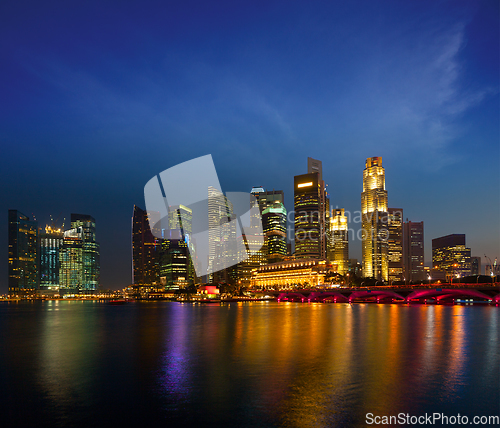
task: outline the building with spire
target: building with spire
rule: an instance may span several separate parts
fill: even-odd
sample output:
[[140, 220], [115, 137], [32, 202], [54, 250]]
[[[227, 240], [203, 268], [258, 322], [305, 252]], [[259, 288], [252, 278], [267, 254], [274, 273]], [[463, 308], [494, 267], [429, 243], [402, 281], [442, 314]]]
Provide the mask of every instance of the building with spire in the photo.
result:
[[382, 157], [371, 157], [366, 160], [366, 164], [363, 173], [363, 190], [361, 194], [362, 234], [362, 255], [363, 277], [373, 277], [379, 280], [388, 281], [388, 239], [389, 239], [387, 227], [387, 192], [385, 188], [385, 171], [382, 165]]

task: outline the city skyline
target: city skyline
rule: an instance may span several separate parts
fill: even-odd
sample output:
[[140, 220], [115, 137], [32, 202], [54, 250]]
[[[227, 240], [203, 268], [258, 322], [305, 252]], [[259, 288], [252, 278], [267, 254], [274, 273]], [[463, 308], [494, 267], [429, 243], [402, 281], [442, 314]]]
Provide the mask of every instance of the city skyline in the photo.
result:
[[[305, 158], [321, 159], [331, 207], [353, 212], [360, 210], [359, 195], [363, 187], [360, 172], [367, 156], [383, 156], [390, 207], [403, 207], [405, 220], [425, 223], [425, 264], [431, 263], [431, 239], [456, 233], [465, 234], [473, 256], [496, 258], [500, 253], [499, 171], [498, 24], [498, 2], [442, 3], [327, 5], [305, 6], [299, 3], [261, 7], [228, 4], [215, 11], [200, 3], [193, 9], [183, 5], [150, 12], [142, 7], [126, 6], [117, 13], [111, 6], [101, 6], [101, 13], [89, 14], [83, 6], [63, 10], [32, 4], [30, 16], [17, 4], [6, 5], [2, 17], [2, 77], [0, 126], [2, 186], [0, 224], [7, 224], [7, 209], [16, 209], [44, 224], [61, 213], [90, 212], [98, 223], [103, 287], [118, 288], [130, 281], [130, 215], [133, 204], [144, 207], [143, 186], [153, 174], [194, 157], [212, 153], [223, 190], [248, 191], [255, 186], [284, 190], [286, 211], [293, 210], [293, 176], [306, 173]], [[0, 259], [7, 259], [7, 229], [0, 228]], [[349, 241], [350, 257], [361, 259], [361, 241]], [[0, 292], [7, 293], [7, 266], [0, 265]], [[470, 206], [481, 220], [471, 221]]]

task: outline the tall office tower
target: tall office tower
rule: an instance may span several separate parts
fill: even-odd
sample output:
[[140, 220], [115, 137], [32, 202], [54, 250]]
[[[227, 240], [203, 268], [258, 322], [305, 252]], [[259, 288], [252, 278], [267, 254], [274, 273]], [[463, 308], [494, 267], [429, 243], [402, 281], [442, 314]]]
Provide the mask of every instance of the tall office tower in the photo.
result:
[[345, 216], [345, 209], [332, 209], [331, 216], [329, 217], [330, 221], [329, 244], [329, 255], [328, 259], [333, 263], [337, 265], [337, 272], [343, 275], [349, 271], [349, 257], [348, 234], [348, 225], [347, 216]]
[[71, 226], [73, 229], [77, 229], [81, 228], [82, 246], [82, 257], [83, 269], [81, 290], [86, 291], [96, 290], [100, 284], [100, 246], [98, 242], [96, 242], [96, 228], [95, 219], [89, 215], [71, 213]]
[[39, 234], [39, 260], [40, 282], [40, 288], [43, 289], [55, 290], [59, 289], [60, 254], [60, 250], [63, 244], [63, 231], [59, 228], [47, 225], [45, 228], [45, 232]]
[[471, 249], [466, 247], [465, 234], [453, 234], [437, 238], [432, 240], [432, 258], [434, 268], [445, 272], [448, 278], [469, 276], [471, 269]]
[[382, 165], [382, 157], [371, 157], [366, 160], [366, 166], [363, 172], [363, 191], [361, 195], [362, 221], [362, 245], [363, 277], [374, 277], [379, 280], [388, 281], [388, 241], [387, 218], [387, 192], [385, 189], [385, 171]]
[[83, 251], [84, 233], [82, 227], [77, 227], [64, 232], [63, 244], [59, 251], [60, 266], [59, 275], [59, 291], [65, 294], [78, 293], [83, 289], [84, 280], [83, 278], [84, 274]]
[[471, 275], [481, 275], [481, 257], [471, 256]]
[[314, 258], [325, 259], [327, 254], [327, 240], [326, 207], [327, 205], [326, 198], [325, 184], [322, 178], [322, 166], [320, 161], [308, 157], [308, 173], [294, 177], [294, 203], [295, 217], [294, 221], [295, 231], [295, 258]]
[[389, 281], [404, 281], [405, 275], [404, 267], [403, 242], [403, 209], [399, 208], [388, 208], [388, 228], [389, 232], [388, 249], [388, 259]]
[[155, 227], [159, 218], [159, 213], [149, 213], [134, 205], [132, 221], [132, 284], [153, 285], [159, 281], [159, 271], [160, 239], [156, 238], [153, 234], [150, 227]]
[[268, 206], [262, 213], [263, 232], [264, 232], [267, 249], [267, 261], [270, 263], [282, 261], [287, 254], [286, 235], [286, 221], [287, 211], [282, 202], [275, 202], [272, 206]]
[[329, 223], [330, 207], [328, 195], [326, 189], [327, 186], [323, 180], [322, 171], [322, 162], [318, 160], [308, 157], [308, 173], [314, 173], [318, 174], [319, 180], [319, 205], [318, 210], [319, 214], [320, 246], [320, 258], [325, 259], [327, 255], [327, 234], [329, 227]]
[[189, 254], [188, 241], [185, 237], [185, 233], [180, 229], [170, 229], [165, 231], [164, 238], [161, 243], [161, 249], [159, 263], [159, 268], [160, 282], [165, 288], [165, 290], [178, 290], [194, 283], [194, 268]]
[[405, 273], [404, 277], [406, 282], [416, 282], [425, 280], [424, 263], [424, 222], [412, 222], [407, 220], [404, 224], [403, 231], [403, 249], [404, 269]]
[[9, 272], [8, 286], [9, 294], [16, 294], [30, 292], [38, 287], [38, 262], [37, 253], [38, 225], [36, 221], [30, 221], [28, 217], [16, 210], [8, 210], [8, 274]]
[[233, 205], [222, 193], [213, 187], [208, 187], [208, 215], [209, 237], [209, 258], [208, 262], [209, 276], [209, 281], [230, 282], [235, 281], [234, 275], [235, 268], [232, 267], [235, 263], [238, 250], [236, 246], [236, 226], [234, 221], [236, 217], [233, 212]]

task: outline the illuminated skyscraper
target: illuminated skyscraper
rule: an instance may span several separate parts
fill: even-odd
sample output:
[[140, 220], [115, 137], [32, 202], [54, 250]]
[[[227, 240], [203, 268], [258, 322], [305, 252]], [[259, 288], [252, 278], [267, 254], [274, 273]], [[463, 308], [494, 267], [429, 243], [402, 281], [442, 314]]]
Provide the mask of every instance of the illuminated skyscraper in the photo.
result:
[[267, 250], [267, 262], [272, 263], [282, 261], [287, 252], [286, 237], [286, 218], [287, 212], [285, 206], [280, 202], [275, 202], [272, 206], [268, 206], [262, 213], [263, 232], [264, 232]]
[[333, 263], [337, 265], [337, 272], [343, 275], [349, 271], [349, 258], [348, 235], [348, 223], [344, 209], [333, 209], [330, 217], [329, 248], [329, 255], [328, 259]]
[[432, 239], [432, 250], [433, 268], [446, 272], [447, 277], [462, 277], [470, 275], [471, 267], [471, 249], [466, 247], [465, 238], [465, 234], [453, 234], [434, 239]]
[[412, 222], [407, 220], [404, 224], [404, 237], [403, 241], [404, 245], [404, 252], [403, 250], [405, 269], [405, 280], [408, 282], [414, 281], [415, 282], [422, 281], [425, 279], [424, 264], [424, 222]]
[[314, 258], [325, 259], [327, 251], [327, 226], [326, 222], [327, 216], [326, 210], [328, 205], [325, 184], [322, 178], [322, 165], [320, 161], [308, 157], [308, 173], [294, 177], [295, 242], [295, 254], [296, 258]]
[[8, 269], [9, 277], [8, 284], [9, 294], [25, 293], [38, 288], [38, 266], [37, 251], [38, 225], [36, 221], [30, 221], [28, 217], [16, 210], [9, 210], [8, 215]]
[[132, 221], [132, 281], [134, 284], [149, 285], [155, 285], [159, 280], [159, 262], [160, 240], [154, 236], [150, 229], [150, 225], [154, 226], [159, 219], [159, 213], [154, 214], [149, 213], [134, 205]]
[[83, 276], [84, 272], [83, 257], [83, 227], [77, 227], [64, 232], [63, 244], [59, 252], [60, 263], [59, 280], [59, 289], [62, 294], [75, 294], [80, 292], [83, 288]]
[[236, 217], [233, 212], [233, 205], [222, 193], [213, 187], [208, 187], [208, 215], [209, 237], [209, 252], [208, 269], [213, 273], [209, 275], [209, 280], [217, 282], [232, 282], [236, 281], [236, 267], [234, 267], [238, 250], [236, 246], [236, 227], [234, 221]]
[[161, 248], [159, 264], [160, 281], [166, 290], [176, 290], [185, 287], [194, 283], [194, 269], [189, 252], [188, 243], [181, 229], [170, 229], [165, 231], [164, 238], [161, 243]]
[[404, 281], [404, 269], [403, 246], [403, 209], [399, 208], [388, 208], [388, 228], [389, 232], [388, 249], [388, 258], [389, 280], [392, 281]]
[[96, 242], [96, 225], [95, 220], [91, 215], [75, 214], [71, 214], [71, 226], [73, 229], [77, 229], [81, 228], [82, 244], [82, 257], [83, 269], [81, 290], [88, 291], [96, 290], [100, 284], [100, 246], [98, 242]]
[[362, 243], [363, 277], [374, 277], [379, 280], [388, 280], [388, 241], [387, 218], [387, 192], [385, 189], [385, 171], [382, 165], [382, 157], [371, 157], [366, 160], [366, 166], [363, 173], [363, 191], [361, 195], [362, 221]]
[[40, 257], [39, 255], [40, 285], [40, 289], [59, 289], [60, 257], [60, 250], [63, 244], [63, 231], [59, 228], [46, 225], [44, 233], [40, 233], [39, 238], [40, 245], [39, 248]]

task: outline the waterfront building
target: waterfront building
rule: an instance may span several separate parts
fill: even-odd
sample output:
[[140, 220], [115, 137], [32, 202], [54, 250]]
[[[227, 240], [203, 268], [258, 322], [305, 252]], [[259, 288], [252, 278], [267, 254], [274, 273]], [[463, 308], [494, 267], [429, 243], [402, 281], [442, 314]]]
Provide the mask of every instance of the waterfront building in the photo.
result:
[[405, 279], [408, 283], [423, 281], [427, 279], [424, 270], [424, 222], [412, 222], [407, 220], [403, 226], [403, 242], [404, 246], [403, 251]]
[[138, 285], [147, 285], [145, 284], [155, 285], [159, 280], [159, 268], [160, 240], [153, 235], [150, 226], [155, 224], [155, 220], [158, 220], [159, 212], [155, 215], [144, 210], [134, 205], [132, 221], [132, 283]]
[[233, 267], [236, 263], [236, 258], [238, 251], [236, 237], [236, 216], [233, 211], [233, 205], [221, 192], [210, 186], [208, 189], [208, 214], [209, 236], [209, 258], [208, 262], [209, 282], [232, 282], [236, 281], [237, 269]]
[[366, 164], [363, 174], [363, 191], [361, 195], [362, 229], [362, 253], [363, 277], [373, 277], [379, 280], [388, 281], [388, 241], [387, 216], [387, 192], [385, 188], [385, 171], [382, 165], [382, 157], [371, 157], [366, 160]]
[[267, 263], [273, 263], [283, 260], [287, 253], [286, 236], [286, 222], [287, 212], [282, 202], [277, 202], [265, 208], [262, 214], [263, 231], [266, 245], [267, 255]]
[[59, 289], [62, 294], [78, 294], [83, 287], [83, 275], [84, 271], [83, 256], [83, 230], [81, 226], [64, 231], [63, 238], [63, 243], [59, 253], [60, 260], [59, 283]]
[[312, 258], [325, 259], [327, 255], [327, 226], [326, 222], [327, 218], [326, 212], [327, 202], [326, 186], [322, 178], [322, 169], [321, 162], [308, 157], [308, 173], [300, 175], [294, 177], [294, 206], [295, 216], [294, 220], [295, 236], [295, 256], [297, 259], [306, 258]]
[[164, 238], [161, 243], [161, 249], [159, 263], [160, 284], [164, 287], [165, 291], [173, 291], [194, 284], [194, 269], [189, 252], [188, 243], [184, 237], [184, 232], [180, 229], [170, 229], [164, 231]]
[[404, 220], [403, 213], [403, 209], [399, 208], [388, 208], [388, 225], [387, 225], [389, 233], [388, 248], [388, 269], [389, 281], [393, 282], [396, 281], [404, 281], [405, 276], [404, 267], [403, 244], [403, 224]]
[[253, 272], [251, 283], [252, 288], [277, 289], [288, 289], [298, 287], [312, 287], [324, 284], [326, 275], [335, 269], [328, 265], [326, 260], [316, 259], [299, 259], [297, 260], [286, 261], [265, 265], [260, 267]]
[[465, 234], [453, 234], [437, 238], [432, 240], [432, 259], [434, 268], [446, 272], [448, 278], [451, 278], [469, 276], [471, 272], [471, 249], [466, 247], [466, 241]]
[[60, 259], [60, 251], [63, 245], [64, 237], [62, 229], [47, 225], [44, 232], [39, 234], [39, 261], [40, 283], [40, 289], [47, 290], [59, 290]]
[[329, 233], [329, 238], [327, 247], [328, 251], [328, 260], [337, 266], [337, 272], [344, 276], [349, 270], [349, 256], [348, 233], [348, 223], [344, 208], [335, 208], [337, 209], [332, 209], [329, 224], [330, 222]]
[[11, 295], [23, 294], [28, 293], [38, 288], [39, 280], [37, 247], [38, 233], [38, 223], [16, 210], [8, 210], [8, 290]]
[[96, 224], [95, 220], [92, 216], [83, 214], [75, 214], [71, 213], [71, 227], [74, 229], [81, 229], [82, 245], [82, 262], [83, 266], [81, 291], [93, 291], [97, 290], [100, 284], [100, 246], [96, 239]]

